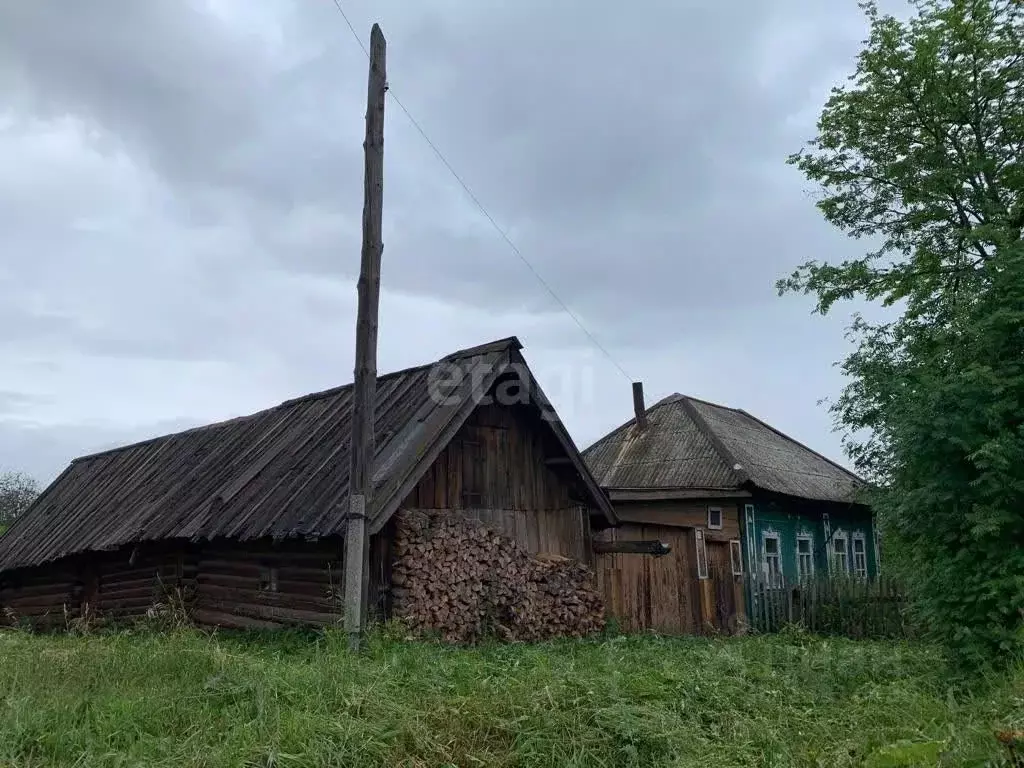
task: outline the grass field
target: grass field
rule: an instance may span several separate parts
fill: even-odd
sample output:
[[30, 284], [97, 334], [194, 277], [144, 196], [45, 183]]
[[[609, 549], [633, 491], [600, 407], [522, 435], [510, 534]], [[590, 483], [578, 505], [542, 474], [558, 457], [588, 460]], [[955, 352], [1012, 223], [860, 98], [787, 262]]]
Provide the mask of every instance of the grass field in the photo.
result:
[[1004, 680], [978, 682], [970, 695], [950, 685], [950, 672], [939, 651], [922, 645], [824, 640], [795, 635], [725, 640], [634, 638], [461, 649], [375, 637], [361, 656], [351, 656], [339, 635], [215, 636], [186, 631], [165, 635], [137, 631], [83, 636], [35, 636], [18, 632], [0, 633], [0, 765], [43, 766], [558, 766], [818, 766], [982, 765], [1000, 753], [992, 729], [1024, 722], [1024, 669]]

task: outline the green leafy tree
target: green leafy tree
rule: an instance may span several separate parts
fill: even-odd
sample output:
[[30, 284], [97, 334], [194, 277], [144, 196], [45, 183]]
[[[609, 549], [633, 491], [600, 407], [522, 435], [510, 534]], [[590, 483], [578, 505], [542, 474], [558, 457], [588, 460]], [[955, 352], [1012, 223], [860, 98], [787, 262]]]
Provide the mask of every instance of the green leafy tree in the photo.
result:
[[856, 298], [878, 301], [896, 310], [896, 320], [873, 324], [856, 315], [852, 332], [858, 348], [842, 363], [849, 382], [833, 409], [838, 425], [865, 439], [847, 439], [847, 448], [859, 469], [876, 483], [870, 499], [881, 515], [887, 547], [911, 582], [923, 624], [973, 663], [1010, 656], [1024, 648], [1024, 252], [1024, 5], [1018, 0], [919, 0], [909, 22], [880, 13], [873, 2], [862, 3], [871, 31], [847, 85], [834, 89], [819, 119], [817, 136], [788, 160], [822, 190], [817, 206], [827, 220], [853, 237], [871, 241], [863, 258], [837, 263], [810, 261], [778, 284], [781, 293], [797, 290], [817, 296], [817, 312], [826, 313], [838, 300]]
[[38, 483], [29, 475], [19, 472], [2, 472], [0, 476], [0, 534], [35, 500], [39, 493]]

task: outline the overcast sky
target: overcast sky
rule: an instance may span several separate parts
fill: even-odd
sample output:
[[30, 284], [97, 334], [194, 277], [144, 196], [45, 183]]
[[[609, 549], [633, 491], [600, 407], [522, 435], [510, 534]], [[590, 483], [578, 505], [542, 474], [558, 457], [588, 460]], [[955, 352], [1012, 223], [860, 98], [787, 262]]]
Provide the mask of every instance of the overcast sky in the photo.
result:
[[[0, 1], [0, 469], [23, 470], [49, 482], [75, 454], [269, 407], [286, 398], [351, 381], [362, 194], [362, 158], [367, 60], [331, 0]], [[841, 259], [862, 249], [819, 219], [808, 184], [783, 159], [810, 137], [829, 88], [849, 74], [866, 29], [854, 0], [642, 1], [630, 3], [347, 0], [343, 6], [365, 41], [375, 20], [387, 36], [390, 87], [535, 268], [630, 377], [643, 380], [650, 402], [677, 391], [744, 408], [835, 459], [843, 456], [821, 398], [838, 395], [848, 306], [825, 319], [811, 315], [810, 299], [776, 296], [773, 282], [809, 258]], [[588, 339], [486, 220], [393, 101], [388, 101], [385, 134], [385, 224], [379, 362], [381, 372], [429, 361], [459, 348], [514, 334], [581, 448], [631, 416], [630, 382]]]

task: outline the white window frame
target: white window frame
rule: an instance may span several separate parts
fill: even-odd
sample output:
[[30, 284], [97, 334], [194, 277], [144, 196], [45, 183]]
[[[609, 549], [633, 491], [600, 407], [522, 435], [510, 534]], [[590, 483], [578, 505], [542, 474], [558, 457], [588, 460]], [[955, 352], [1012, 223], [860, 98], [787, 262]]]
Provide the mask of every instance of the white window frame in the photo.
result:
[[[855, 577], [859, 578], [866, 579], [868, 574], [867, 563], [867, 556], [866, 539], [863, 533], [854, 533], [851, 540], [851, 569]], [[859, 567], [858, 562], [858, 556], [863, 560], [863, 568]], [[858, 542], [861, 546], [861, 552], [857, 553], [857, 546]]]
[[756, 537], [756, 523], [755, 508], [753, 504], [744, 504], [744, 526], [743, 530], [746, 541], [748, 562], [753, 573], [757, 573], [757, 565], [758, 551]]
[[[721, 507], [717, 507], [709, 506], [707, 510], [707, 527], [711, 530], [720, 530], [723, 528], [724, 520], [724, 514]], [[716, 525], [712, 523], [712, 513], [717, 511], [718, 517], [718, 524]]]
[[705, 580], [709, 578], [709, 568], [707, 551], [705, 538], [703, 529], [695, 528], [695, 537], [696, 560], [698, 575], [698, 579]]
[[[777, 532], [772, 531], [763, 533], [761, 550], [762, 558], [762, 567], [766, 583], [770, 588], [779, 588], [783, 586], [784, 582], [784, 567], [782, 558], [781, 543], [781, 535]], [[767, 550], [767, 542], [770, 538], [776, 542], [775, 552], [772, 556], [777, 562], [777, 571], [773, 574], [769, 564], [770, 562]]]
[[260, 578], [259, 591], [264, 592], [278, 592], [278, 567], [263, 566], [260, 570]]
[[729, 541], [731, 567], [733, 576], [743, 576], [743, 562], [742, 545], [740, 539], [733, 539]]
[[[812, 534], [801, 533], [796, 536], [796, 553], [797, 574], [799, 578], [804, 578], [813, 576], [815, 571], [814, 554], [814, 542]], [[808, 550], [805, 554], [800, 552], [800, 544], [803, 542], [807, 542]], [[808, 560], [809, 568], [805, 571], [802, 566], [802, 560], [805, 556]]]
[[829, 555], [830, 569], [834, 572], [839, 572], [838, 565], [838, 553], [836, 545], [841, 541], [843, 544], [843, 568], [841, 572], [848, 575], [850, 572], [850, 548], [849, 539], [845, 532], [837, 530], [829, 545]]

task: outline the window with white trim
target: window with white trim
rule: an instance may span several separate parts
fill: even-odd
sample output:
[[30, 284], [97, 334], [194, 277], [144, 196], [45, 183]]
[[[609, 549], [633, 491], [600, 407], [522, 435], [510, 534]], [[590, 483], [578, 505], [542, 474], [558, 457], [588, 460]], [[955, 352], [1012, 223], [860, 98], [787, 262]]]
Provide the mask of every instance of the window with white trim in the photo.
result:
[[742, 576], [743, 572], [742, 551], [741, 543], [739, 539], [735, 539], [729, 541], [730, 552], [731, 570], [733, 576]]
[[833, 571], [839, 573], [849, 573], [848, 558], [848, 545], [846, 536], [837, 534], [833, 539], [830, 554]]
[[860, 578], [867, 578], [866, 549], [866, 543], [863, 536], [855, 534], [852, 540], [852, 547], [853, 567], [854, 575]]
[[709, 578], [708, 559], [705, 539], [703, 529], [697, 528], [695, 531], [696, 557], [697, 562], [698, 578], [702, 580]]
[[762, 549], [764, 573], [769, 586], [776, 587], [782, 585], [783, 577], [783, 571], [781, 558], [780, 537], [776, 534], [766, 534], [763, 538]]
[[260, 573], [259, 590], [262, 591], [276, 592], [278, 589], [278, 569], [275, 567], [260, 567]]
[[721, 508], [717, 507], [709, 507], [708, 512], [707, 527], [710, 529], [721, 530], [723, 526], [723, 513]]
[[805, 535], [798, 535], [796, 541], [796, 554], [798, 575], [801, 579], [811, 577], [814, 571], [813, 554], [813, 542], [812, 537]]

